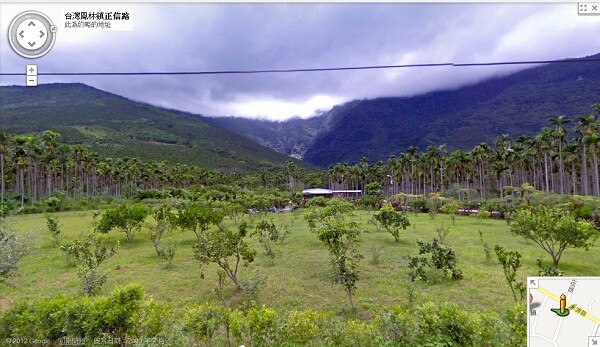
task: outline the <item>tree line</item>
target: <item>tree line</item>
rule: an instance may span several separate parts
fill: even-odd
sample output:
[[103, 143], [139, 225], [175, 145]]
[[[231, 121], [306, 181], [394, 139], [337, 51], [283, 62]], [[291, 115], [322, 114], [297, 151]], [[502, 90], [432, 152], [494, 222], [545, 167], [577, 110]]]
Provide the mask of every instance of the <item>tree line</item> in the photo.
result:
[[60, 142], [61, 136], [56, 132], [48, 130], [36, 135], [10, 135], [0, 131], [0, 202], [4, 203], [9, 194], [20, 199], [21, 207], [26, 201], [35, 201], [53, 196], [59, 190], [71, 196], [122, 196], [126, 188], [139, 189], [184, 188], [190, 186], [226, 182], [226, 174], [206, 168], [183, 164], [171, 164], [166, 161], [157, 162], [143, 161], [137, 158], [104, 158], [84, 146], [78, 145], [68, 145]]
[[490, 143], [481, 143], [469, 150], [450, 150], [444, 145], [427, 147], [424, 151], [412, 146], [398, 156], [392, 155], [385, 161], [370, 163], [366, 157], [356, 164], [338, 163], [325, 170], [305, 171], [289, 159], [282, 171], [245, 174], [223, 173], [213, 169], [178, 163], [143, 161], [138, 158], [118, 158], [102, 157], [84, 146], [61, 144], [61, 135], [51, 130], [35, 135], [10, 135], [0, 131], [0, 204], [9, 196], [22, 204], [47, 198], [60, 191], [70, 196], [121, 196], [136, 190], [172, 188], [186, 188], [196, 185], [230, 184], [234, 181], [242, 185], [277, 187], [294, 191], [309, 187], [365, 190], [368, 183], [377, 184], [386, 195], [408, 194], [423, 195], [439, 192], [467, 199], [484, 199], [504, 196], [508, 189], [528, 183], [540, 191], [564, 194], [600, 196], [600, 170], [598, 160], [600, 153], [600, 104], [595, 104], [592, 113], [579, 117], [574, 121], [563, 116], [548, 118], [549, 125], [533, 136], [523, 135], [514, 138], [503, 134]]
[[[446, 192], [470, 199], [485, 199], [493, 197], [504, 197], [507, 190], [528, 183], [539, 191], [563, 194], [600, 196], [600, 176], [598, 159], [600, 151], [600, 103], [593, 106], [594, 112], [579, 117], [574, 121], [563, 116], [547, 118], [549, 125], [533, 136], [521, 135], [515, 138], [508, 135], [500, 135], [491, 143], [481, 143], [468, 150], [450, 150], [444, 145], [436, 146], [430, 145], [424, 152], [412, 146], [398, 156], [392, 155], [385, 161], [370, 163], [366, 157], [356, 164], [340, 163], [330, 166], [320, 179], [332, 189], [365, 189], [367, 184], [376, 182], [387, 195], [402, 193], [416, 195], [426, 195], [431, 193]], [[314, 185], [315, 177], [309, 173], [305, 173], [290, 161], [285, 168], [289, 188]]]

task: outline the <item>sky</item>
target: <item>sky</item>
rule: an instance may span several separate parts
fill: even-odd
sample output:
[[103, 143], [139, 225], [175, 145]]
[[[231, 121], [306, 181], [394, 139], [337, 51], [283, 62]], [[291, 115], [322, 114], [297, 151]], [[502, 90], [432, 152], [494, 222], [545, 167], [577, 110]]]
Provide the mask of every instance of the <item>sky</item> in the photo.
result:
[[[467, 3], [303, 4], [297, 3], [233, 4], [199, 4], [189, 3], [167, 4], [102, 4], [84, 3], [32, 4], [0, 3], [0, 73], [23, 72], [26, 64], [37, 64], [39, 72], [213, 71], [310, 68], [455, 62], [459, 63], [531, 60], [549, 60], [582, 57], [600, 53], [600, 16], [578, 16], [576, 3]], [[176, 76], [39, 76], [39, 83], [80, 82], [139, 101], [170, 108], [211, 116], [238, 116], [279, 120], [295, 117], [309, 117], [351, 100], [387, 96], [410, 96], [443, 89], [451, 89], [515, 71], [529, 66], [495, 67], [434, 67], [348, 71]], [[32, 9], [43, 12], [57, 25], [56, 43], [49, 53], [38, 59], [24, 59], [10, 49], [6, 33], [12, 19], [20, 13]], [[65, 28], [65, 12], [128, 12], [131, 20], [118, 30]], [[0, 85], [25, 84], [24, 76], [1, 76]]]

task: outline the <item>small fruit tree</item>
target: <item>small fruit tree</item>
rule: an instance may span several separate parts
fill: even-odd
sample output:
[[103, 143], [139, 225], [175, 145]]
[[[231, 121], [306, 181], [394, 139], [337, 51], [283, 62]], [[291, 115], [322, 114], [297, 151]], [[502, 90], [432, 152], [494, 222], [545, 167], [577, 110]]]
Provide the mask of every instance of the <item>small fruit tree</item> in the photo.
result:
[[399, 237], [401, 229], [405, 230], [410, 224], [410, 223], [405, 213], [398, 212], [394, 209], [390, 203], [384, 205], [380, 210], [374, 213], [374, 219], [393, 236], [397, 243], [399, 241]]

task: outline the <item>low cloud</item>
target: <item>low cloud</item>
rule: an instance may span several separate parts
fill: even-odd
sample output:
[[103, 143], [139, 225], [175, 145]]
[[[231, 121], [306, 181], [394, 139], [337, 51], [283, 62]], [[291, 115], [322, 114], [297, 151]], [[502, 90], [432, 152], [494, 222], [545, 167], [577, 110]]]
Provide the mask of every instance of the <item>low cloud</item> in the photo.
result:
[[[119, 4], [119, 11], [130, 11], [135, 30], [120, 32], [86, 31], [59, 27], [56, 44], [50, 53], [36, 61], [40, 71], [204, 71], [303, 68], [453, 62], [479, 62], [540, 59], [560, 59], [595, 54], [600, 46], [599, 17], [577, 15], [577, 4], [405, 4], [181, 4]], [[175, 76], [110, 76], [40, 77], [40, 82], [81, 82], [140, 101], [207, 115], [233, 115], [274, 119], [284, 119], [294, 116], [309, 117], [319, 109], [323, 110], [352, 99], [385, 96], [408, 96], [440, 89], [454, 88], [497, 75], [509, 73], [527, 66], [509, 67], [437, 67], [376, 70], [251, 74]], [[5, 35], [0, 35], [0, 68], [2, 72], [19, 72], [31, 61], [19, 57], [10, 49]], [[0, 27], [5, 34], [12, 17], [32, 6], [20, 4], [1, 4]], [[36, 9], [48, 14], [55, 22], [64, 23], [64, 11], [81, 4], [36, 5]], [[23, 84], [22, 78], [2, 78], [1, 84]], [[108, 5], [86, 4], [80, 11]]]

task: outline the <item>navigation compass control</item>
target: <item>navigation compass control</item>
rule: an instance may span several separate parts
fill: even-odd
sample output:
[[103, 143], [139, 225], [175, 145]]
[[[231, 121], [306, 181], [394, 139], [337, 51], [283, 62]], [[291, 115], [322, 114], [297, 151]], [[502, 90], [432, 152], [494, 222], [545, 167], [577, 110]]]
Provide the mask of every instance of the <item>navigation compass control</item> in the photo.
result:
[[40, 12], [31, 10], [21, 13], [13, 19], [9, 27], [9, 42], [13, 50], [22, 57], [33, 59], [41, 57], [50, 51], [54, 44], [56, 37], [57, 28], [47, 16]]

